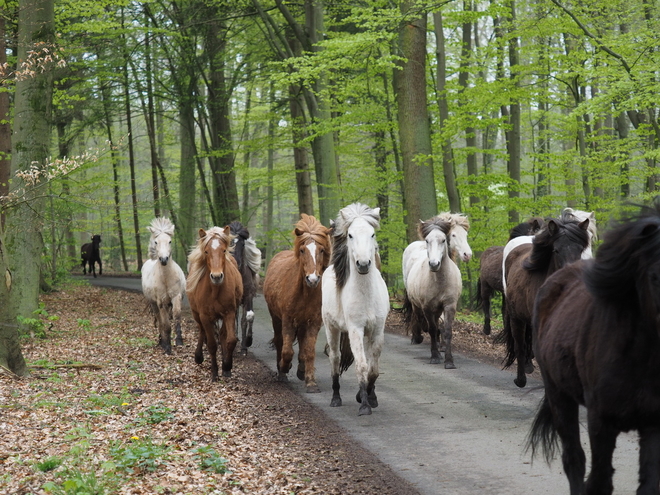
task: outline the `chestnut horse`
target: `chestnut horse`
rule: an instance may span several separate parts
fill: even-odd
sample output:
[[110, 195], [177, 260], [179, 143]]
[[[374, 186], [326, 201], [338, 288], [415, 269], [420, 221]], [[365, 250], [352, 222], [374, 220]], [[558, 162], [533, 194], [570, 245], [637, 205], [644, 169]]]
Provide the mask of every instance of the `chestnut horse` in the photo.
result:
[[[580, 261], [562, 269], [549, 278], [539, 291], [534, 308], [533, 330], [536, 356], [544, 381], [545, 393], [527, 440], [533, 454], [539, 445], [550, 462], [561, 439], [563, 467], [569, 482], [571, 494], [611, 494], [613, 490], [612, 476], [614, 471], [612, 460], [618, 434], [622, 431], [638, 430], [639, 436], [639, 485], [636, 494], [658, 494], [660, 479], [660, 208], [656, 207], [640, 213], [607, 233], [593, 260]], [[591, 471], [585, 484], [585, 455], [580, 438], [579, 405], [587, 408], [587, 426], [591, 450]], [[634, 493], [634, 487], [618, 487], [618, 493]]]
[[526, 385], [526, 372], [531, 373], [533, 369], [532, 360], [532, 345], [531, 324], [534, 301], [539, 289], [548, 276], [564, 266], [580, 259], [582, 252], [587, 248], [589, 241], [587, 231], [589, 220], [579, 223], [575, 216], [563, 212], [561, 219], [551, 219], [546, 222], [546, 227], [534, 237], [532, 244], [523, 244], [512, 250], [506, 259], [506, 284], [507, 282], [504, 328], [497, 340], [505, 342], [507, 350], [504, 367], [508, 367], [517, 361], [517, 376], [513, 383], [522, 388]]
[[295, 238], [293, 250], [287, 250], [277, 253], [269, 263], [265, 277], [263, 291], [271, 317], [274, 333], [273, 341], [277, 352], [278, 381], [288, 381], [287, 374], [291, 367], [294, 353], [293, 345], [296, 338], [299, 346], [297, 376], [300, 380], [304, 380], [308, 393], [320, 392], [315, 376], [315, 360], [317, 336], [321, 326], [321, 278], [330, 262], [331, 250], [330, 229], [326, 228], [314, 217], [303, 213], [293, 232]]
[[186, 284], [186, 290], [192, 314], [199, 327], [198, 343], [195, 353], [195, 360], [198, 365], [204, 361], [203, 346], [205, 342], [211, 358], [211, 380], [217, 382], [218, 376], [216, 329], [216, 322], [222, 320], [219, 334], [222, 357], [222, 375], [230, 378], [233, 362], [233, 353], [237, 343], [236, 330], [236, 313], [241, 301], [243, 290], [241, 276], [235, 260], [231, 254], [231, 237], [230, 226], [223, 228], [213, 227], [207, 231], [200, 229], [197, 244], [188, 256], [189, 272]]
[[[488, 336], [491, 331], [491, 299], [496, 291], [502, 293], [502, 315], [504, 311], [505, 303], [504, 290], [502, 280], [502, 266], [504, 246], [493, 246], [486, 249], [480, 257], [480, 274], [477, 281], [476, 298], [476, 305], [478, 309], [482, 309], [484, 313], [484, 320], [483, 333]], [[543, 219], [538, 217], [534, 217], [525, 222], [521, 223], [510, 230], [509, 241], [517, 237], [535, 235], [542, 227], [544, 223]]]

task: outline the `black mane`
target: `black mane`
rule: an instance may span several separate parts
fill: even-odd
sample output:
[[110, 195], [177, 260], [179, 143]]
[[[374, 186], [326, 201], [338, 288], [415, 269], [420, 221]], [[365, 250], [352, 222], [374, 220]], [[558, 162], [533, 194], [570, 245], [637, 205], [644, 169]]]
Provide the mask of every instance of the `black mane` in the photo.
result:
[[587, 231], [581, 227], [577, 219], [572, 215], [568, 213], [563, 213], [559, 219], [547, 219], [544, 229], [536, 234], [533, 240], [533, 247], [529, 256], [524, 262], [523, 267], [529, 271], [537, 271], [546, 270], [552, 260], [555, 242], [562, 236], [567, 236], [570, 243], [581, 245], [583, 251], [588, 246], [589, 240]]

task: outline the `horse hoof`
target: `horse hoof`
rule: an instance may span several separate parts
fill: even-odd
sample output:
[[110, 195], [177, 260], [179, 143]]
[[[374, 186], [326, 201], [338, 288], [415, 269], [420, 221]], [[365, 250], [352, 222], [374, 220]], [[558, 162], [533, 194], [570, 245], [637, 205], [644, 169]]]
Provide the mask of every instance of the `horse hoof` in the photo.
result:
[[340, 397], [333, 397], [330, 404], [330, 407], [338, 407], [342, 406], [342, 401]]
[[224, 377], [229, 378], [233, 375], [232, 374], [231, 370], [226, 370], [228, 371], [223, 370], [222, 375]]
[[522, 376], [522, 377], [514, 379], [514, 383], [520, 388], [524, 388], [526, 385], [526, 381], [527, 381], [525, 376]]
[[368, 405], [362, 405], [359, 409], [358, 416], [367, 415], [371, 415], [372, 413], [372, 408]]
[[377, 408], [378, 406], [378, 401], [376, 397], [374, 396], [368, 398], [369, 405], [373, 408]]
[[440, 364], [441, 362], [441, 358], [439, 357], [432, 357], [430, 360], [430, 364]]
[[198, 364], [202, 364], [204, 360], [204, 358], [203, 354], [195, 354], [194, 358], [196, 363]]
[[182, 347], [184, 344], [182, 339], [178, 338], [177, 338], [175, 342], [175, 345], [178, 347]]
[[297, 371], [296, 375], [299, 380], [304, 381], [305, 379], [305, 372], [299, 368]]
[[248, 350], [246, 349], [241, 349], [241, 355], [246, 356], [248, 355]]
[[287, 374], [283, 373], [278, 373], [277, 377], [277, 381], [284, 383], [288, 382], [288, 378]]
[[534, 365], [530, 362], [529, 362], [525, 364], [524, 370], [526, 374], [530, 374], [534, 372], [535, 368]]
[[488, 335], [490, 335], [491, 331], [491, 327], [489, 326], [484, 326], [483, 330], [483, 334]]
[[423, 342], [424, 338], [424, 336], [422, 335], [413, 335], [411, 339], [411, 344], [420, 344]]
[[454, 363], [452, 362], [445, 362], [445, 369], [456, 369], [456, 367]]
[[319, 393], [321, 392], [320, 388], [316, 385], [311, 385], [306, 387], [306, 393]]
[[252, 336], [247, 336], [245, 340], [245, 347], [251, 347], [253, 340]]

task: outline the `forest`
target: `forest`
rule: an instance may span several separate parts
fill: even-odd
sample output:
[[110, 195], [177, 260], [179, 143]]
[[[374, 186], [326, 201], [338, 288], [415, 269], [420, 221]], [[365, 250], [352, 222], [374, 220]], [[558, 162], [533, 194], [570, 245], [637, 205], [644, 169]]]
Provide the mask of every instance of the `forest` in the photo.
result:
[[[503, 245], [512, 226], [530, 216], [556, 216], [566, 206], [593, 212], [604, 227], [625, 202], [642, 203], [655, 196], [660, 185], [660, 49], [659, 5], [656, 1], [490, 0], [299, 0], [3, 0], [0, 4], [0, 204], [2, 219], [0, 262], [7, 284], [0, 284], [1, 321], [9, 322], [36, 309], [38, 293], [80, 267], [80, 245], [101, 234], [104, 271], [138, 272], [146, 256], [147, 226], [153, 217], [169, 216], [176, 225], [176, 261], [183, 266], [199, 229], [240, 220], [256, 240], [266, 260], [291, 245], [291, 231], [301, 212], [311, 214], [327, 225], [342, 206], [358, 201], [380, 209], [381, 227], [377, 237], [390, 294], [402, 293], [401, 255], [406, 245], [417, 238], [417, 223], [444, 211], [465, 213], [470, 220], [469, 242], [476, 256], [460, 267], [464, 280], [464, 304], [468, 304], [478, 277], [479, 253], [491, 245]], [[0, 355], [12, 353], [7, 340]]]

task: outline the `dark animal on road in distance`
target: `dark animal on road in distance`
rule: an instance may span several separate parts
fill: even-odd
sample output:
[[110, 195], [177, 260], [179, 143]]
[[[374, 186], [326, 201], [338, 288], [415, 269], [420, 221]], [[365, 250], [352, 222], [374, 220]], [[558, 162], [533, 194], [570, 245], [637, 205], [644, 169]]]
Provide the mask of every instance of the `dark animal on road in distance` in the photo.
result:
[[544, 229], [535, 236], [531, 244], [523, 244], [512, 250], [506, 259], [505, 281], [506, 297], [504, 328], [498, 339], [506, 344], [505, 368], [517, 361], [517, 376], [513, 382], [519, 387], [524, 387], [526, 383], [526, 374], [533, 371], [532, 359], [533, 355], [532, 348], [531, 321], [534, 301], [539, 289], [548, 276], [564, 266], [580, 259], [582, 253], [588, 245], [589, 239], [587, 232], [589, 221], [578, 222], [576, 218], [569, 214], [562, 214], [561, 218], [548, 220]]
[[102, 275], [102, 263], [100, 253], [101, 236], [97, 234], [91, 237], [92, 242], [90, 243], [83, 244], [81, 248], [81, 255], [83, 274], [87, 274], [86, 265], [89, 265], [89, 273], [93, 274], [94, 278], [96, 278], [95, 263], [98, 263], [99, 267], [99, 275]]
[[230, 378], [233, 365], [233, 354], [237, 343], [236, 328], [236, 315], [242, 296], [243, 289], [241, 276], [236, 262], [231, 253], [231, 239], [230, 226], [223, 228], [213, 227], [207, 231], [200, 229], [196, 246], [189, 255], [189, 271], [186, 283], [186, 290], [192, 314], [199, 328], [198, 342], [195, 354], [195, 362], [200, 365], [204, 360], [203, 347], [205, 343], [211, 358], [211, 381], [217, 381], [218, 377], [216, 323], [222, 320], [219, 332], [222, 360], [222, 375]]
[[[636, 494], [659, 494], [660, 475], [660, 207], [647, 208], [607, 233], [593, 260], [584, 260], [563, 268], [550, 277], [541, 288], [535, 303], [533, 325], [535, 354], [545, 384], [545, 394], [527, 440], [533, 454], [540, 446], [548, 462], [561, 442], [563, 468], [569, 482], [571, 495], [612, 494], [613, 454], [618, 434], [622, 431], [638, 430], [639, 436], [639, 486]], [[579, 404], [587, 408], [587, 425], [591, 450], [591, 471], [585, 484], [585, 455], [580, 441]], [[618, 493], [634, 493], [633, 487], [617, 487]]]

